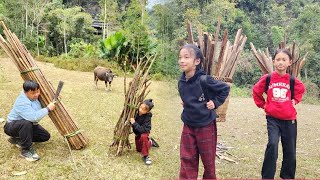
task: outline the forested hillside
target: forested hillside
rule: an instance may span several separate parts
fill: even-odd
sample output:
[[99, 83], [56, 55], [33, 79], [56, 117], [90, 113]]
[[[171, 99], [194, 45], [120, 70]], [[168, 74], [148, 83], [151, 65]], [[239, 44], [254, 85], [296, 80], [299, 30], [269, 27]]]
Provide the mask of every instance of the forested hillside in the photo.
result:
[[[232, 40], [235, 35], [236, 30], [241, 27], [248, 38], [244, 53], [243, 52], [234, 77], [235, 85], [249, 87], [262, 75], [250, 50], [249, 42], [253, 42], [256, 48], [262, 49], [269, 48], [271, 54], [278, 47], [278, 43], [283, 40], [283, 33], [287, 33], [287, 43], [297, 42], [302, 55], [308, 52], [306, 64], [301, 73], [301, 78], [307, 85], [312, 96], [319, 98], [320, 76], [320, 3], [316, 0], [267, 0], [263, 1], [247, 0], [164, 0], [149, 9], [147, 0], [20, 0], [11, 1], [0, 0], [0, 18], [6, 22], [12, 31], [16, 33], [34, 55], [41, 55], [45, 57], [60, 57], [66, 60], [81, 58], [88, 60], [95, 59], [103, 59], [123, 66], [123, 61], [127, 60], [129, 65], [135, 63], [137, 59], [152, 54], [158, 53], [159, 57], [153, 69], [152, 73], [159, 77], [163, 76], [176, 77], [179, 71], [176, 63], [178, 46], [187, 38], [186, 24], [188, 19], [192, 22], [194, 30], [194, 37], [197, 37], [197, 27], [213, 34], [216, 30], [218, 17], [221, 17], [221, 29], [227, 29]], [[93, 18], [98, 22], [93, 27]]]

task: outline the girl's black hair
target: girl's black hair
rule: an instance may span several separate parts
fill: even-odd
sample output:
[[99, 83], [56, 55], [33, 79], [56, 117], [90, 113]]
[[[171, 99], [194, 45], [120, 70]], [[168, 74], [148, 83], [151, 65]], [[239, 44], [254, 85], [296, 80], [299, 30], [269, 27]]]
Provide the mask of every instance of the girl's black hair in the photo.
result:
[[39, 89], [39, 84], [36, 82], [32, 80], [26, 80], [23, 84], [23, 88], [25, 92], [27, 92], [31, 90], [31, 91], [35, 91], [35, 90]]
[[193, 44], [187, 44], [183, 46], [180, 50], [179, 53], [181, 50], [182, 49], [191, 49], [193, 52], [196, 58], [196, 59], [200, 59], [200, 61], [199, 66], [198, 64], [196, 68], [197, 70], [202, 68], [202, 64], [204, 60], [203, 54], [202, 53], [200, 49], [200, 48]]
[[147, 99], [143, 101], [143, 104], [147, 105], [149, 109], [149, 112], [154, 106], [154, 104], [152, 99]]
[[282, 52], [288, 55], [289, 59], [292, 60], [292, 56], [289, 50], [287, 49], [283, 49], [285, 48], [281, 49], [276, 50], [276, 51], [273, 57], [273, 60], [275, 60], [276, 55], [280, 53], [281, 52]]

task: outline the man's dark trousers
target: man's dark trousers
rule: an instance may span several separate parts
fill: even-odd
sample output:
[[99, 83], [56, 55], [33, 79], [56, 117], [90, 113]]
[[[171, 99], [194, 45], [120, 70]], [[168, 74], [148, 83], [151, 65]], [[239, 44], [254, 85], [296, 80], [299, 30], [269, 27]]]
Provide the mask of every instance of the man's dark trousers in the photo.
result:
[[4, 127], [4, 132], [8, 135], [12, 137], [19, 137], [21, 141], [21, 145], [20, 143], [22, 149], [27, 150], [32, 146], [32, 142], [44, 142], [49, 140], [50, 139], [50, 135], [48, 131], [46, 130], [40, 125], [39, 124], [35, 125], [31, 122], [26, 120], [15, 120], [17, 121], [7, 122], [6, 123]]

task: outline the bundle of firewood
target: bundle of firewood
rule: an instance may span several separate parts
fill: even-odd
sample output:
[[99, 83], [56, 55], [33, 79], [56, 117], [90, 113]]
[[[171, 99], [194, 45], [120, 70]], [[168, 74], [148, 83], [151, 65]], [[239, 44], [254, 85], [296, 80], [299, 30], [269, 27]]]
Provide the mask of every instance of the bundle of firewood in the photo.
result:
[[[204, 57], [203, 68], [207, 75], [212, 75], [215, 79], [223, 81], [227, 83], [231, 86], [233, 76], [235, 72], [237, 62], [239, 59], [240, 54], [244, 47], [247, 37], [242, 34], [242, 30], [238, 29], [233, 45], [228, 39], [228, 34], [227, 30], [224, 30], [221, 43], [219, 39], [220, 31], [220, 20], [218, 20], [217, 30], [214, 36], [208, 32], [204, 32], [198, 27], [198, 39], [196, 43], [194, 40], [191, 23], [188, 21], [187, 27], [188, 35], [188, 43], [192, 43], [200, 47], [200, 49]], [[216, 110], [217, 116], [217, 121], [222, 122], [226, 120], [226, 113], [229, 101], [230, 96], [229, 95], [224, 104], [223, 104]]]
[[128, 147], [130, 150], [131, 146], [129, 140], [130, 129], [131, 127], [130, 122], [130, 118], [134, 118], [138, 112], [139, 106], [143, 101], [150, 91], [148, 88], [151, 84], [149, 74], [150, 68], [152, 67], [153, 63], [157, 56], [151, 56], [145, 61], [141, 60], [136, 67], [134, 76], [132, 80], [129, 84], [128, 90], [126, 92], [126, 78], [125, 76], [124, 85], [125, 97], [124, 106], [122, 112], [118, 121], [115, 127], [114, 132], [113, 142], [111, 146], [116, 148], [116, 155], [121, 155], [124, 147]]
[[[31, 55], [26, 48], [20, 41], [15, 34], [10, 31], [5, 25], [4, 21], [0, 21], [5, 36], [0, 35], [0, 45], [16, 66], [21, 73], [22, 80], [33, 80], [39, 83], [41, 91], [41, 96], [38, 98], [42, 105], [46, 105], [53, 101], [53, 97], [55, 96], [55, 92], [53, 87], [51, 83], [47, 81], [47, 80]], [[67, 141], [73, 149], [81, 149], [87, 145], [88, 139], [83, 134], [76, 123], [74, 122], [72, 118], [66, 110], [62, 102], [58, 99], [55, 99], [56, 103], [56, 107], [55, 110], [49, 113], [49, 116], [57, 128], [59, 132]]]
[[[294, 41], [292, 45], [287, 46], [286, 42], [286, 38], [284, 35], [284, 41], [280, 42], [279, 45], [279, 49], [287, 49], [290, 51], [292, 58], [292, 65], [288, 67], [287, 72], [292, 75], [296, 77], [298, 76], [305, 63], [306, 57], [308, 53], [307, 53], [303, 56], [300, 55], [298, 47]], [[250, 44], [252, 52], [256, 59], [259, 67], [262, 73], [264, 74], [271, 73], [273, 70], [273, 65], [272, 58], [269, 52], [268, 48], [265, 48], [265, 52], [264, 52], [259, 49], [257, 51], [252, 42]]]
[[198, 27], [198, 39], [196, 43], [194, 40], [190, 21], [187, 26], [188, 36], [188, 43], [192, 43], [200, 46], [201, 51], [204, 56], [203, 68], [208, 75], [212, 75], [214, 76], [228, 79], [231, 82], [233, 76], [235, 71], [237, 60], [239, 60], [240, 54], [244, 47], [247, 37], [242, 34], [242, 30], [238, 29], [233, 45], [228, 39], [228, 33], [225, 29], [222, 39], [222, 43], [219, 42], [220, 28], [220, 21], [218, 21], [217, 31], [214, 36], [208, 32], [204, 32]]

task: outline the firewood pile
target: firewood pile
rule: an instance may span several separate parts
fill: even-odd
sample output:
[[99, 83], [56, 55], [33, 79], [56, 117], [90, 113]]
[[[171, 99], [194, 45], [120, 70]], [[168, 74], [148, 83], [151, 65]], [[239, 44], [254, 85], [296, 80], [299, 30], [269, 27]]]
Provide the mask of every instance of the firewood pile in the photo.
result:
[[[191, 22], [189, 20], [187, 24], [188, 39], [188, 43], [193, 44], [199, 46], [201, 51], [204, 56], [203, 68], [207, 75], [212, 75], [215, 79], [220, 80], [225, 82], [231, 86], [233, 74], [235, 73], [237, 62], [244, 47], [247, 37], [242, 34], [242, 29], [238, 29], [233, 45], [228, 39], [228, 32], [229, 31], [225, 30], [221, 39], [219, 38], [220, 34], [220, 20], [218, 20], [217, 30], [213, 37], [212, 33], [204, 32], [198, 27], [198, 37], [197, 41], [194, 40]], [[223, 104], [216, 110], [217, 116], [217, 121], [222, 122], [226, 121], [226, 113], [229, 101], [230, 95], [229, 95], [224, 104]]]
[[[0, 35], [0, 45], [16, 66], [20, 72], [20, 74], [23, 80], [33, 80], [39, 83], [41, 91], [41, 96], [38, 98], [42, 105], [46, 105], [53, 101], [53, 97], [55, 96], [55, 91], [51, 83], [47, 80], [42, 72], [31, 55], [26, 48], [20, 41], [15, 34], [8, 29], [3, 21], [0, 21], [0, 25], [3, 30], [4, 36]], [[76, 149], [80, 149], [86, 146], [88, 142], [87, 138], [82, 132], [78, 126], [70, 115], [67, 111], [63, 103], [58, 98], [56, 101], [56, 109], [49, 113], [49, 116], [61, 135], [66, 139], [71, 148]]]
[[[301, 56], [299, 50], [299, 48], [295, 42], [293, 42], [291, 46], [287, 46], [286, 41], [286, 36], [284, 36], [284, 41], [280, 42], [279, 45], [279, 49], [288, 49], [292, 56], [292, 65], [288, 67], [287, 71], [288, 73], [297, 77], [301, 71], [305, 63], [306, 59], [307, 53], [305, 55]], [[256, 59], [259, 67], [262, 73], [265, 74], [272, 73], [273, 69], [273, 63], [272, 58], [267, 47], [264, 52], [259, 49], [257, 51], [256, 49], [253, 44], [254, 43], [250, 43], [251, 48], [252, 52]]]
[[[224, 160], [232, 163], [238, 164], [238, 163], [234, 158], [236, 158], [234, 155], [228, 152], [229, 149], [233, 149], [233, 147], [228, 147], [221, 143], [219, 143], [218, 142], [216, 151], [216, 155], [220, 160]], [[234, 157], [232, 158], [230, 157]]]
[[131, 146], [129, 140], [129, 136], [131, 127], [130, 122], [130, 118], [134, 118], [138, 112], [139, 107], [150, 91], [148, 88], [151, 84], [149, 74], [150, 68], [152, 67], [153, 63], [157, 56], [151, 56], [145, 61], [140, 61], [136, 67], [134, 76], [132, 80], [129, 84], [128, 90], [126, 90], [126, 78], [125, 76], [124, 85], [125, 97], [124, 106], [122, 112], [118, 121], [115, 127], [114, 132], [113, 143], [111, 144], [111, 148], [114, 148], [116, 153], [115, 154], [116, 156], [121, 155], [125, 147], [131, 150]]

